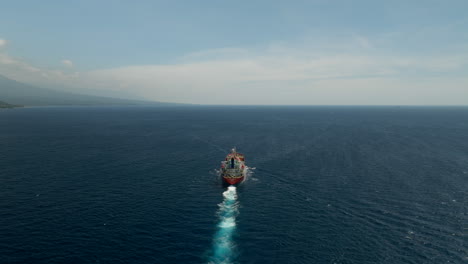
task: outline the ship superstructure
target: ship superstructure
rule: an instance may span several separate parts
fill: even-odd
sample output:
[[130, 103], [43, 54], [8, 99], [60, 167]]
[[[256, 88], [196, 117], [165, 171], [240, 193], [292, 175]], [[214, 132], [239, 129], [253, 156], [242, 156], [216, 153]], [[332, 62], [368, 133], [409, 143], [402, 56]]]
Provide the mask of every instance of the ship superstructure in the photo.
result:
[[236, 148], [233, 148], [231, 153], [226, 156], [225, 160], [221, 162], [221, 175], [223, 179], [227, 184], [234, 185], [239, 183], [243, 181], [245, 177], [245, 173], [247, 168], [245, 164], [245, 159], [243, 154], [236, 152]]

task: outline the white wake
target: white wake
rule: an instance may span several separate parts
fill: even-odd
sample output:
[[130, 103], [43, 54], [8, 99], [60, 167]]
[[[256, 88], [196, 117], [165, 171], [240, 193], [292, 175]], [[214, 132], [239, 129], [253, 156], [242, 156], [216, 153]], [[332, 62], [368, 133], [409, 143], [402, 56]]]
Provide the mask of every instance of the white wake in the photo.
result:
[[209, 263], [216, 264], [225, 264], [232, 263], [234, 256], [235, 245], [233, 239], [233, 235], [236, 229], [236, 217], [238, 213], [237, 191], [235, 186], [229, 186], [227, 190], [223, 194], [224, 198], [223, 202], [219, 206], [219, 212], [218, 210], [219, 218], [218, 229], [214, 236], [213, 241], [213, 246], [212, 255], [209, 260]]

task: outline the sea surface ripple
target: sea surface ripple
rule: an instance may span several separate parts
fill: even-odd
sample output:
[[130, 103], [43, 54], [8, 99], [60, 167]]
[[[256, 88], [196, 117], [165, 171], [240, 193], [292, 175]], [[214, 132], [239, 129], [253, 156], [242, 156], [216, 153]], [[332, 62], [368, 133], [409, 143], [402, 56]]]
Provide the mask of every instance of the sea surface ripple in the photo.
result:
[[[38, 107], [11, 109], [0, 112], [0, 263], [208, 263], [227, 257], [230, 263], [416, 263], [466, 263], [468, 259], [468, 107], [195, 107]], [[221, 183], [216, 170], [228, 151], [234, 146], [245, 155], [247, 164], [256, 168], [247, 181], [236, 188], [235, 200]]]

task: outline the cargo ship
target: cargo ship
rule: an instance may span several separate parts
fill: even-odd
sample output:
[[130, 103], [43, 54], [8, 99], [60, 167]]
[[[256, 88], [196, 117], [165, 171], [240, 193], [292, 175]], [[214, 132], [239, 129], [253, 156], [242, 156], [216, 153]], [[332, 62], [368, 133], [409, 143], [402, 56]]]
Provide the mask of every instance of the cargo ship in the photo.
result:
[[245, 163], [245, 159], [243, 154], [236, 152], [236, 148], [233, 148], [231, 153], [226, 156], [225, 160], [221, 162], [221, 175], [225, 183], [230, 185], [234, 185], [242, 182], [245, 178], [246, 167]]

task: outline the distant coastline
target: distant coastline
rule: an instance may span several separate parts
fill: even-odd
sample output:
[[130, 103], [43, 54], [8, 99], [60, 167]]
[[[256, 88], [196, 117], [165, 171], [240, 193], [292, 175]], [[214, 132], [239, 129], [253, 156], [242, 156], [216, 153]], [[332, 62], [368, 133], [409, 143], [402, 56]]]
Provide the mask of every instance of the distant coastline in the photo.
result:
[[18, 105], [6, 103], [7, 102], [0, 101], [0, 109], [10, 109], [12, 108], [23, 107], [22, 105]]
[[110, 105], [141, 105], [164, 106], [178, 106], [183, 104], [141, 100], [117, 98], [79, 94], [39, 87], [19, 82], [8, 78], [0, 74], [0, 99], [1, 101], [0, 108], [11, 108], [25, 106], [87, 106]]

